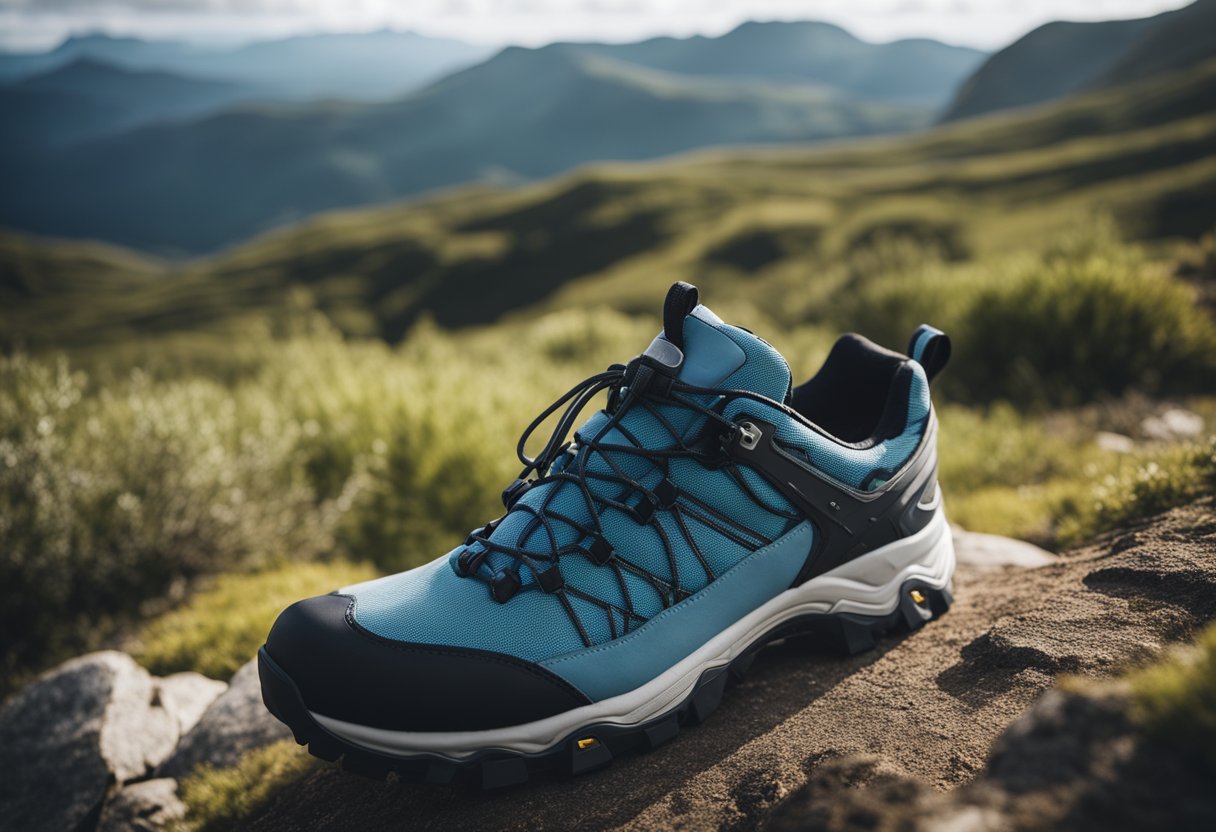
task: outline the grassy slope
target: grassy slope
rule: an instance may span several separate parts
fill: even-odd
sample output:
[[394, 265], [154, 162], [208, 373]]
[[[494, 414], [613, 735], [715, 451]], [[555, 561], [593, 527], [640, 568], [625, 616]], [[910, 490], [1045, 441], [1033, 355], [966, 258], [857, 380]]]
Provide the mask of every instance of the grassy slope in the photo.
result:
[[[398, 338], [425, 308], [443, 325], [485, 324], [517, 309], [608, 302], [627, 309], [651, 309], [672, 276], [694, 276], [735, 294], [748, 285], [738, 277], [820, 272], [883, 237], [902, 237], [941, 247], [949, 258], [1018, 249], [1027, 240], [1105, 211], [1135, 237], [1196, 236], [1216, 223], [1216, 118], [1207, 105], [1216, 93], [1216, 61], [1197, 70], [1032, 111], [969, 121], [916, 136], [797, 150], [704, 153], [664, 163], [590, 168], [551, 182], [514, 191], [464, 189], [397, 206], [327, 215], [262, 237], [222, 255], [173, 268], [172, 280], [135, 281], [122, 295], [98, 293], [90, 281], [60, 286], [57, 298], [16, 299], [22, 312], [6, 321], [7, 342], [60, 346], [123, 341], [130, 332], [204, 331], [222, 326], [238, 311], [283, 310], [306, 294], [347, 332]], [[0, 248], [0, 268], [12, 272], [14, 259], [31, 261], [36, 243], [9, 241]], [[91, 257], [87, 245], [39, 255], [45, 259]], [[132, 270], [144, 275], [167, 267], [148, 263]]]

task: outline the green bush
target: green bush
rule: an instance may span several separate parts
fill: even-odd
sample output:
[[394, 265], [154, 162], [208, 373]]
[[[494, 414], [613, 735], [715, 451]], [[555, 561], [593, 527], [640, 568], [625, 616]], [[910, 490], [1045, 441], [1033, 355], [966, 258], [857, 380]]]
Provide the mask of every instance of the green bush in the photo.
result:
[[978, 405], [1004, 400], [1022, 409], [1066, 407], [1135, 390], [1151, 394], [1209, 393], [1216, 375], [1216, 327], [1207, 311], [1197, 304], [1196, 289], [1172, 278], [1164, 268], [1146, 261], [1137, 249], [1121, 244], [1106, 225], [1100, 224], [1086, 233], [1066, 238], [1042, 254], [963, 264], [946, 264], [933, 256], [906, 257], [894, 274], [871, 269], [857, 276], [837, 307], [841, 323], [887, 345], [900, 346], [920, 322], [931, 322], [951, 334], [955, 347], [952, 365], [942, 379], [942, 390], [949, 398]]
[[8, 671], [87, 646], [106, 633], [108, 621], [136, 614], [145, 602], [198, 575], [248, 565], [310, 556], [332, 549], [332, 512], [317, 503], [292, 457], [298, 427], [283, 416], [266, 390], [244, 389], [240, 396], [201, 378], [156, 384], [134, 371], [122, 387], [89, 392], [86, 379], [60, 362], [45, 364], [18, 356], [0, 359], [0, 603], [0, 666]]
[[1194, 293], [1174, 280], [1134, 262], [1092, 255], [1080, 260], [1065, 257], [1051, 258], [1013, 280], [978, 291], [962, 329], [960, 373], [952, 389], [961, 398], [980, 402], [1003, 398], [1022, 405], [1071, 406], [1105, 395], [1120, 395], [1130, 389], [1166, 394], [1204, 391], [1216, 375], [1215, 343], [1211, 320], [1195, 306]]

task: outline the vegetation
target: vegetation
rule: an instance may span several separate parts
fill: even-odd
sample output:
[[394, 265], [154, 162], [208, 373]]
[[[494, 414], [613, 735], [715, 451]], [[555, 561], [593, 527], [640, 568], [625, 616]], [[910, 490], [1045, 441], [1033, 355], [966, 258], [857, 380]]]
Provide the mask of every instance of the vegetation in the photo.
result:
[[[443, 552], [501, 509], [496, 495], [518, 470], [512, 450], [518, 433], [537, 411], [579, 378], [638, 352], [660, 326], [654, 317], [599, 310], [569, 309], [483, 329], [448, 332], [423, 321], [400, 345], [345, 339], [318, 313], [299, 309], [276, 325], [233, 322], [222, 351], [200, 351], [196, 334], [144, 339], [139, 356], [115, 349], [86, 373], [67, 359], [16, 354], [0, 361], [0, 629], [5, 633], [4, 666], [16, 672], [90, 645], [125, 622], [172, 604], [206, 576], [236, 573], [143, 631], [141, 657], [159, 672], [193, 667], [221, 678], [248, 658], [277, 610], [295, 598], [373, 574], [414, 566]], [[957, 335], [956, 360], [943, 379], [942, 479], [953, 519], [973, 528], [1067, 543], [1200, 494], [1213, 483], [1212, 446], [1137, 440], [1129, 454], [1097, 446], [1096, 431], [1116, 429], [1138, 439], [1138, 419], [1117, 416], [1121, 408], [1151, 412], [1152, 404], [1107, 405], [1105, 416], [1052, 409], [1134, 391], [1202, 393], [1213, 372], [1213, 323], [1191, 287], [1166, 274], [1171, 269], [1101, 228], [1051, 245], [1045, 253], [953, 263], [915, 246], [894, 255], [879, 242], [855, 257], [836, 279], [849, 284], [848, 301], [784, 310], [753, 305], [726, 290], [719, 312], [765, 335], [789, 355], [800, 379], [816, 370], [838, 330], [853, 326], [895, 347], [926, 316]], [[364, 565], [332, 563], [301, 571], [287, 565], [341, 557]], [[1189, 404], [1205, 415], [1211, 433], [1216, 410], [1208, 399]]]
[[1209, 626], [1193, 646], [1176, 650], [1164, 660], [1130, 675], [1133, 697], [1132, 716], [1151, 733], [1189, 751], [1216, 771], [1216, 626]]
[[235, 828], [241, 820], [265, 806], [283, 786], [299, 779], [320, 763], [289, 739], [247, 753], [236, 766], [223, 770], [205, 764], [180, 783], [179, 792], [187, 811], [182, 827], [190, 832], [206, 832]]

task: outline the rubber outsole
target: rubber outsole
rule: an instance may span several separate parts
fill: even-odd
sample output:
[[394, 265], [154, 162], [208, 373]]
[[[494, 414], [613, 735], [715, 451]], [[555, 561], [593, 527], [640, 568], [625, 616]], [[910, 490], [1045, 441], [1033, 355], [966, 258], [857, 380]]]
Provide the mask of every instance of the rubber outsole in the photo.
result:
[[804, 615], [783, 623], [762, 635], [728, 665], [705, 670], [685, 699], [661, 716], [636, 725], [594, 724], [578, 728], [546, 751], [531, 755], [490, 749], [460, 762], [426, 753], [407, 757], [389, 756], [356, 746], [329, 733], [312, 717], [292, 679], [270, 658], [264, 647], [257, 652], [263, 700], [269, 711], [292, 730], [296, 742], [320, 759], [341, 762], [342, 769], [381, 781], [394, 773], [400, 782], [437, 784], [464, 783], [490, 789], [522, 784], [541, 774], [580, 775], [606, 767], [619, 757], [657, 747], [675, 738], [683, 727], [704, 722], [720, 703], [729, 678], [741, 679], [759, 652], [770, 643], [794, 636], [816, 634], [830, 647], [850, 656], [875, 648], [878, 639], [888, 634], [914, 631], [947, 611], [953, 601], [949, 588], [935, 588], [915, 579], [901, 584], [900, 600], [893, 612], [879, 617], [844, 613]]

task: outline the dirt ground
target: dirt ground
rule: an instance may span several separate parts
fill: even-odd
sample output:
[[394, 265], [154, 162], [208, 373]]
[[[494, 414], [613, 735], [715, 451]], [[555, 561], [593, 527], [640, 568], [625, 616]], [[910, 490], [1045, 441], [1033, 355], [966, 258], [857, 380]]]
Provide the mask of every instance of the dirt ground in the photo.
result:
[[1109, 537], [1036, 568], [960, 563], [955, 582], [955, 605], [947, 615], [909, 636], [884, 640], [875, 651], [848, 659], [827, 654], [806, 640], [785, 642], [762, 653], [744, 680], [729, 687], [721, 706], [703, 726], [686, 728], [675, 740], [652, 752], [618, 760], [606, 770], [577, 779], [547, 779], [504, 791], [479, 792], [463, 787], [421, 787], [369, 781], [328, 766], [283, 793], [251, 826], [261, 830], [364, 828], [549, 830], [556, 829], [754, 829], [762, 826], [776, 805], [818, 770], [848, 754], [866, 755], [897, 776], [910, 776], [936, 791], [950, 790], [970, 781], [983, 771], [993, 742], [1062, 673], [1104, 676], [1156, 655], [1166, 643], [1186, 638], [1216, 614], [1216, 502], [1205, 500]]

